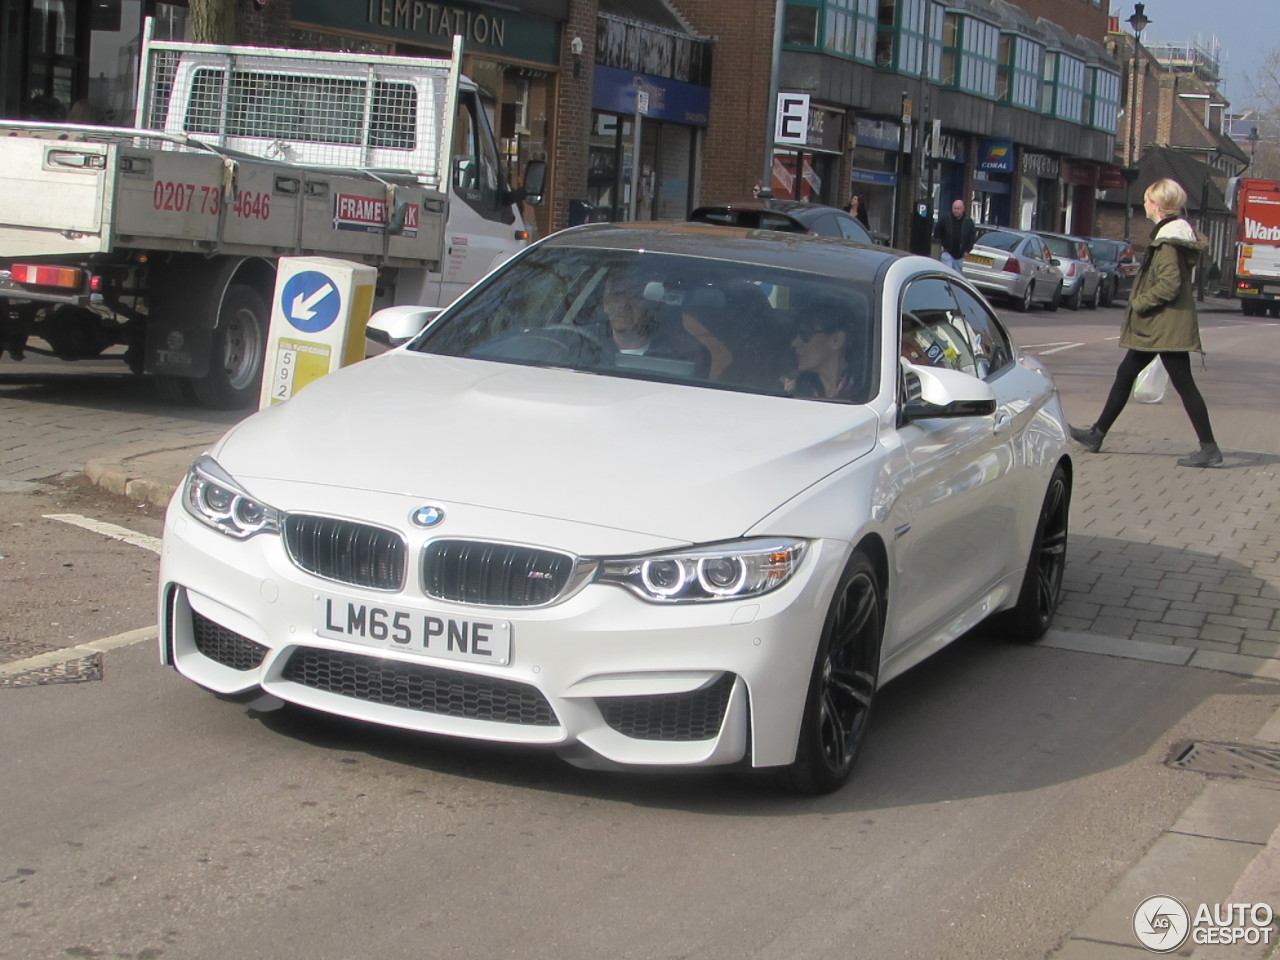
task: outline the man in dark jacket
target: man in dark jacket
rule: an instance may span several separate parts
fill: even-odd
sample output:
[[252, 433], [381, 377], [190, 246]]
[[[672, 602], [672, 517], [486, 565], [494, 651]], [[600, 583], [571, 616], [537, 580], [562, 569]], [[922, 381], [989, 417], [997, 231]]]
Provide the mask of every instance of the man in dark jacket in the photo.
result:
[[941, 245], [941, 259], [944, 264], [957, 272], [962, 272], [962, 262], [964, 257], [972, 248], [976, 241], [976, 228], [972, 219], [965, 214], [965, 201], [958, 199], [953, 202], [950, 216], [940, 217], [936, 224], [933, 236]]

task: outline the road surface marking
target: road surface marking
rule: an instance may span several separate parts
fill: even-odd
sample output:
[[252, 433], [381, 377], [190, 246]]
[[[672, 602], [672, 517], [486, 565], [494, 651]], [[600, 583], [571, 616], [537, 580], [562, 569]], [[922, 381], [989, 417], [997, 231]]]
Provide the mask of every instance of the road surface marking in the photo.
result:
[[101, 653], [149, 640], [153, 640], [158, 636], [155, 625], [67, 648], [51, 651], [0, 665], [0, 676], [13, 676], [69, 662], [96, 653]]
[[[1033, 345], [1023, 345], [1023, 349], [1031, 351], [1040, 356], [1047, 355], [1083, 346], [1083, 342], [1054, 342], [1045, 344]], [[1047, 347], [1050, 349], [1041, 349]]]
[[108, 536], [112, 538], [159, 554], [161, 550], [161, 539], [142, 534], [123, 527], [74, 514], [53, 514], [44, 516], [44, 518], [60, 521]]

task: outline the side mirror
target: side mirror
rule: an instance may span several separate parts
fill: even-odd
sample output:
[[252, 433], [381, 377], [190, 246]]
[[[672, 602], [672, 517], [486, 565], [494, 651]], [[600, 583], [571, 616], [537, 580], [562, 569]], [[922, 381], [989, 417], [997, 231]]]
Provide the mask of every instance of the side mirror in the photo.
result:
[[1061, 261], [1056, 258], [1052, 258], [1048, 261], [1051, 265], [1056, 267], [1061, 266]]
[[365, 358], [383, 353], [402, 345], [415, 337], [440, 313], [443, 308], [411, 305], [401, 305], [382, 309], [375, 312], [368, 321], [365, 333], [366, 343]]
[[511, 191], [511, 203], [527, 202], [535, 206], [542, 202], [546, 185], [547, 165], [545, 160], [530, 160], [526, 166], [523, 186]]
[[989, 416], [997, 410], [995, 396], [989, 384], [971, 375], [950, 369], [912, 364], [904, 358], [901, 362], [903, 374], [902, 417], [904, 423], [922, 419], [976, 417]]

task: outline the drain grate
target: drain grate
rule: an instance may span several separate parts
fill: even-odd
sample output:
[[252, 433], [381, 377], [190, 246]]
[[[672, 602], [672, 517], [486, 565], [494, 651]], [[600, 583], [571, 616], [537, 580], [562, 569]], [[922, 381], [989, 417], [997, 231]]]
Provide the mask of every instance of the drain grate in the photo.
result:
[[93, 682], [103, 678], [102, 654], [96, 653], [84, 656], [19, 673], [7, 674], [0, 672], [0, 689], [58, 684]]
[[1166, 762], [1168, 766], [1214, 775], [1255, 779], [1280, 783], [1280, 748], [1256, 746], [1246, 744], [1206, 741], [1182, 741], [1174, 746]]

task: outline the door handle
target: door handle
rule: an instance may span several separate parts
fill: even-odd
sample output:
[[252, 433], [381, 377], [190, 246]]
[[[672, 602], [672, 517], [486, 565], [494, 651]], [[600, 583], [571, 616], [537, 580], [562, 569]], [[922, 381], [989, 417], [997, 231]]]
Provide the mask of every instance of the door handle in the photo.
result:
[[994, 416], [994, 424], [993, 431], [997, 436], [1007, 431], [1013, 425], [1013, 419], [1007, 412], [999, 411]]

